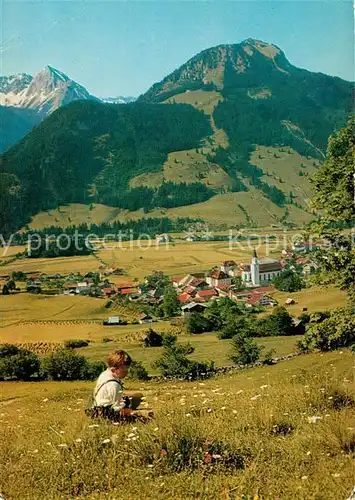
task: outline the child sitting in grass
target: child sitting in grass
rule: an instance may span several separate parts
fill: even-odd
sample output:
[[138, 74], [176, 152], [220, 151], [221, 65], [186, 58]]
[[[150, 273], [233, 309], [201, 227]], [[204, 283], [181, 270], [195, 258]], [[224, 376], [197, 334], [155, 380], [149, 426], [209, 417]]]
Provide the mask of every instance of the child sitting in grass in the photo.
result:
[[142, 398], [142, 393], [133, 392], [124, 394], [122, 381], [127, 375], [132, 361], [130, 356], [124, 350], [116, 350], [108, 356], [107, 363], [108, 367], [98, 378], [93, 394], [90, 406], [87, 411], [87, 414], [92, 417], [102, 417], [113, 421], [126, 420], [134, 420], [143, 416], [134, 411], [138, 408]]

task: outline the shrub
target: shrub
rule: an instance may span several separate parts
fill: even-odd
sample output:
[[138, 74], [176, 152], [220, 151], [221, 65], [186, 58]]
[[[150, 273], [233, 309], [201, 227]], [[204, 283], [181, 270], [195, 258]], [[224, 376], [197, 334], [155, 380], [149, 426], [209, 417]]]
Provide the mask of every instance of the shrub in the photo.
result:
[[319, 323], [311, 323], [303, 337], [298, 346], [301, 351], [306, 352], [315, 349], [319, 349], [322, 351], [326, 351], [333, 350], [338, 348], [351, 346], [355, 341], [355, 313], [353, 309], [349, 308], [341, 308], [332, 311], [328, 317]]
[[245, 334], [245, 336], [250, 336], [250, 327], [249, 323], [244, 316], [239, 316], [235, 318], [229, 318], [221, 331], [217, 335], [219, 339], [232, 339], [236, 334], [241, 333]]
[[190, 380], [194, 380], [208, 376], [213, 372], [213, 363], [200, 363], [189, 360], [185, 355], [190, 354], [194, 351], [194, 348], [188, 343], [176, 345], [176, 339], [173, 343], [165, 347], [162, 356], [155, 361], [154, 366], [158, 368], [164, 377], [175, 378]]
[[270, 315], [264, 318], [260, 318], [256, 323], [254, 327], [256, 330], [253, 336], [268, 336], [289, 335], [293, 335], [293, 322], [292, 317], [285, 308], [281, 306], [277, 306]]
[[149, 376], [148, 373], [146, 369], [141, 362], [133, 360], [130, 366], [128, 376], [127, 378], [135, 380], [149, 380]]
[[2, 353], [0, 360], [0, 378], [14, 378], [20, 380], [29, 380], [34, 376], [38, 376], [40, 369], [40, 362], [38, 356], [34, 353], [25, 349], [20, 349], [15, 346], [7, 345], [3, 346]]
[[297, 273], [290, 269], [286, 269], [278, 276], [273, 280], [273, 282], [276, 288], [281, 291], [294, 292], [302, 289], [305, 285], [303, 278]]
[[231, 359], [234, 363], [244, 365], [254, 363], [259, 360], [261, 352], [263, 347], [258, 345], [253, 338], [247, 337], [243, 334], [239, 334], [234, 336], [231, 343], [234, 353], [231, 357]]
[[107, 337], [103, 337], [102, 342], [104, 343], [108, 343], [113, 341], [113, 339]]
[[106, 368], [106, 364], [102, 361], [98, 361], [96, 362], [91, 362], [93, 363], [88, 362], [87, 365], [86, 371], [84, 373], [84, 378], [87, 380], [95, 380]]
[[89, 345], [89, 341], [88, 340], [78, 339], [69, 339], [64, 342], [64, 347], [68, 349], [74, 349], [88, 346]]
[[113, 302], [112, 300], [108, 300], [105, 305], [105, 309], [106, 307], [107, 309], [111, 307], [113, 303]]
[[189, 333], [196, 334], [202, 333], [209, 330], [210, 328], [210, 324], [207, 318], [205, 318], [202, 314], [198, 313], [195, 312], [188, 315], [186, 321], [186, 328]]
[[19, 350], [19, 349], [16, 345], [8, 344], [1, 344], [0, 347], [0, 358], [4, 358], [10, 356], [18, 354]]
[[307, 324], [309, 323], [311, 318], [310, 314], [306, 313], [303, 313], [297, 318], [302, 321], [303, 324]]
[[42, 364], [43, 374], [54, 380], [83, 380], [87, 378], [89, 367], [88, 360], [83, 356], [76, 353], [70, 349], [66, 349], [62, 348], [53, 353], [49, 356], [43, 359]]
[[264, 365], [270, 365], [274, 364], [274, 360], [273, 357], [275, 353], [275, 351], [274, 349], [270, 349], [270, 350], [265, 353], [264, 353], [262, 362], [263, 362]]
[[151, 328], [147, 331], [147, 332], [143, 339], [143, 343], [144, 347], [158, 347], [162, 346], [163, 342], [163, 336], [156, 332]]
[[162, 336], [162, 344], [164, 347], [168, 347], [173, 345], [177, 340], [177, 335], [176, 335], [172, 333], [163, 333]]

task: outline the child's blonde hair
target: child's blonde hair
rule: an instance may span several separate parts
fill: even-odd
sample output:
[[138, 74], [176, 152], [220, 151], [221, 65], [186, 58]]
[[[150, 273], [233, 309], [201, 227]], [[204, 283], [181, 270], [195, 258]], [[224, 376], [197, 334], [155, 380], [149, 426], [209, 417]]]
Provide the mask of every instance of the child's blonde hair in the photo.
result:
[[129, 354], [122, 350], [116, 350], [111, 353], [110, 353], [108, 357], [107, 362], [109, 368], [116, 368], [116, 369], [123, 365], [130, 366], [132, 361], [132, 360]]

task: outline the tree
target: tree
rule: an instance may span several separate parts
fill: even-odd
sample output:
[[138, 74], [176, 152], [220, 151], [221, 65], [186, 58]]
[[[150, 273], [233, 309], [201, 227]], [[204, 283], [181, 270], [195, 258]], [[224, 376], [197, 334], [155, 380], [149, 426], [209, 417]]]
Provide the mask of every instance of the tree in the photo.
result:
[[186, 327], [188, 332], [193, 334], [197, 334], [205, 332], [210, 330], [210, 323], [208, 319], [202, 314], [201, 313], [193, 312], [188, 315], [186, 319]]
[[290, 269], [286, 269], [280, 273], [280, 275], [274, 278], [273, 282], [276, 288], [281, 291], [292, 292], [298, 291], [298, 290], [302, 289], [305, 285], [303, 278], [299, 274], [294, 271]]
[[260, 357], [263, 347], [258, 345], [252, 337], [248, 337], [241, 333], [239, 333], [232, 338], [231, 344], [234, 352], [230, 359], [235, 363], [244, 365], [247, 364], [255, 363]]
[[351, 232], [345, 229], [354, 227], [355, 220], [354, 187], [354, 156], [355, 152], [354, 141], [354, 118], [351, 118], [345, 127], [329, 138], [326, 160], [316, 173], [312, 179], [315, 193], [312, 202], [314, 208], [322, 213], [321, 218], [309, 226], [308, 232], [327, 241], [330, 248], [321, 250], [315, 254], [320, 266], [320, 271], [318, 281], [322, 283], [334, 283], [339, 287], [348, 291], [351, 300], [355, 302], [355, 249], [353, 245]]
[[[256, 329], [259, 336], [267, 336], [290, 335], [293, 333], [293, 321], [292, 317], [285, 308], [281, 306], [276, 306], [271, 314], [264, 318], [260, 318], [253, 327]], [[255, 331], [254, 335], [257, 333]]]
[[181, 307], [180, 303], [178, 299], [176, 290], [174, 289], [172, 285], [170, 285], [165, 287], [164, 291], [163, 306], [164, 313], [166, 317], [170, 317], [175, 316], [180, 313], [181, 309]]
[[300, 351], [309, 351], [315, 349], [319, 349], [322, 351], [327, 351], [342, 347], [347, 347], [355, 344], [355, 317], [352, 308], [341, 308], [333, 311], [319, 323], [311, 323], [305, 334], [299, 344]]
[[152, 274], [145, 277], [145, 281], [148, 287], [151, 288], [157, 289], [159, 292], [164, 293], [165, 287], [172, 283], [171, 282], [169, 276], [168, 276], [161, 271], [154, 271]]
[[43, 373], [54, 380], [82, 380], [86, 379], [89, 366], [88, 360], [84, 356], [76, 354], [73, 350], [62, 348], [51, 354], [43, 360], [42, 365]]
[[5, 378], [14, 378], [20, 380], [30, 380], [35, 375], [39, 375], [40, 363], [38, 356], [34, 353], [28, 350], [20, 348], [16, 346], [6, 344], [1, 346], [0, 359], [0, 377]]
[[188, 343], [180, 344], [176, 344], [176, 340], [165, 346], [162, 356], [158, 358], [154, 364], [160, 371], [164, 377], [183, 378], [181, 379], [193, 380], [211, 375], [213, 372], [213, 363], [198, 362], [188, 359], [187, 355], [192, 353], [195, 349]]
[[239, 276], [237, 276], [232, 278], [232, 285], [234, 286], [235, 290], [242, 290], [244, 288], [242, 278]]

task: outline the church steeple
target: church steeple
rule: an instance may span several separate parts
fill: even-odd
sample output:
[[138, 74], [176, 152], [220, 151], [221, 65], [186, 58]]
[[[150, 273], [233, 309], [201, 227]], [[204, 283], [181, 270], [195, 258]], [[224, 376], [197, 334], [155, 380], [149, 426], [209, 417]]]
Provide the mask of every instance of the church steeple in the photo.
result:
[[260, 285], [259, 263], [259, 261], [255, 247], [254, 246], [253, 253], [253, 254], [251, 266], [251, 280], [253, 285], [256, 286]]

